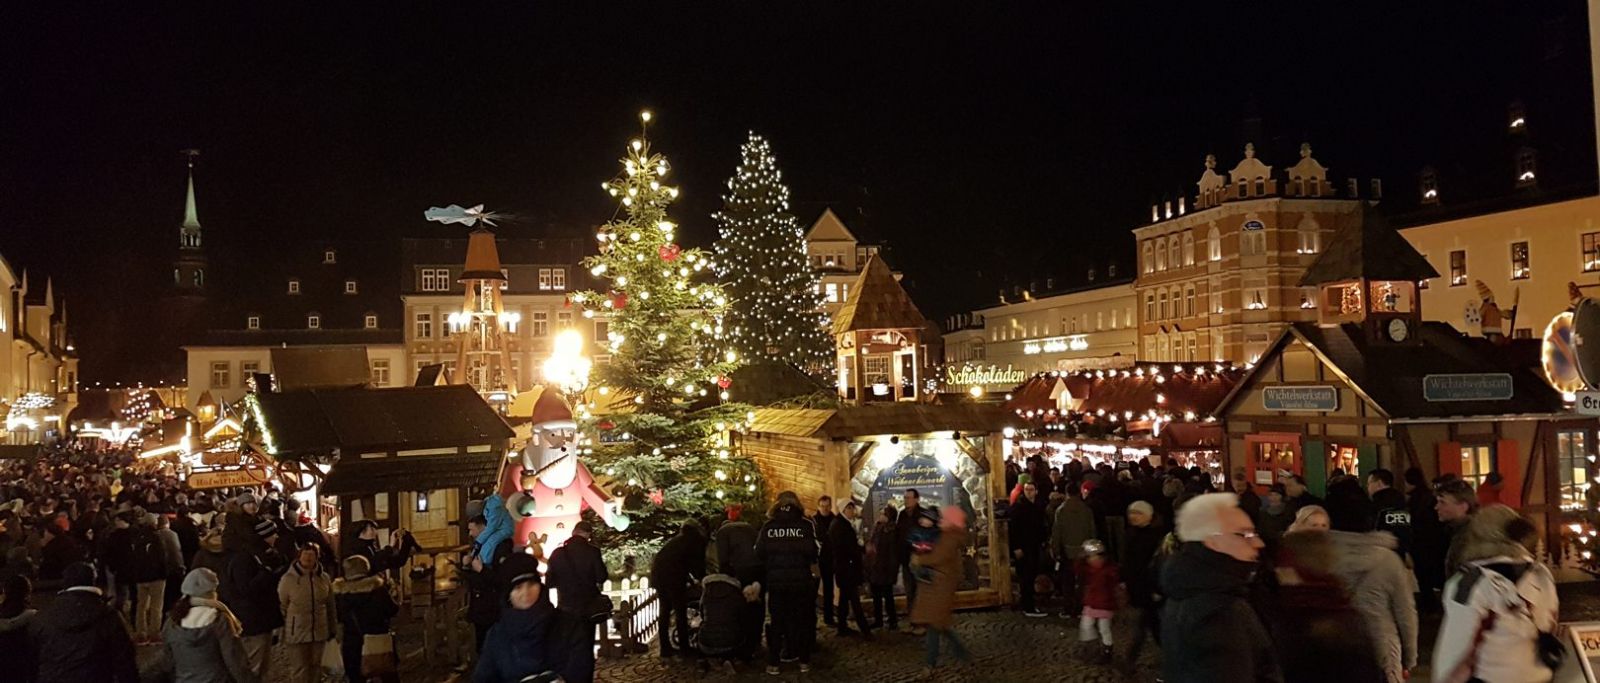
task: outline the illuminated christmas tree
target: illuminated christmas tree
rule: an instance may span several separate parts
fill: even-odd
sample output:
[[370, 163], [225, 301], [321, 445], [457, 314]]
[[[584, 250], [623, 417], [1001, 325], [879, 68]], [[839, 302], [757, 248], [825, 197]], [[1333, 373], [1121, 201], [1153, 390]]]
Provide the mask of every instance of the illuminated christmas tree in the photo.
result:
[[715, 245], [717, 271], [729, 298], [728, 329], [734, 348], [746, 358], [779, 358], [816, 375], [825, 371], [834, 355], [833, 342], [825, 327], [819, 278], [807, 262], [803, 229], [788, 209], [789, 192], [766, 139], [752, 132], [741, 150], [742, 160], [727, 183], [729, 192], [724, 198], [724, 208], [712, 216], [718, 223], [720, 236]]
[[[676, 243], [676, 226], [666, 212], [679, 190], [664, 183], [671, 166], [642, 136], [629, 143], [621, 175], [601, 186], [621, 203], [620, 217], [598, 229], [599, 254], [584, 261], [597, 283], [604, 283], [604, 290], [573, 293], [570, 298], [587, 319], [599, 316], [609, 320], [607, 345], [611, 361], [595, 366], [593, 382], [598, 399], [592, 415], [582, 406], [578, 412], [591, 436], [582, 453], [598, 476], [610, 479], [609, 489], [624, 498], [624, 510], [632, 523], [621, 531], [603, 530], [601, 543], [631, 554], [646, 555], [686, 520], [721, 512], [725, 504], [758, 502], [762, 496], [760, 474], [752, 462], [732, 452], [722, 440], [726, 430], [745, 425], [748, 407], [725, 403], [731, 375], [741, 358], [731, 346], [724, 319], [729, 301], [715, 281], [713, 261], [699, 249], [685, 249]], [[640, 116], [647, 125], [651, 115], [647, 112]]]

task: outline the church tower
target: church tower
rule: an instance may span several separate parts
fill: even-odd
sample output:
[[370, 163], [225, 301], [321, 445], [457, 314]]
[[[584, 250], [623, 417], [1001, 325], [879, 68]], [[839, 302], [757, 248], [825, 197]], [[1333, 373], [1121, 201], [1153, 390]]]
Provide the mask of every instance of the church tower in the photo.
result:
[[199, 155], [199, 150], [189, 149], [182, 152], [188, 159], [188, 178], [183, 220], [180, 226], [180, 242], [173, 270], [173, 286], [178, 296], [203, 296], [205, 292], [207, 260], [202, 245], [202, 228], [198, 219], [193, 172], [194, 158]]

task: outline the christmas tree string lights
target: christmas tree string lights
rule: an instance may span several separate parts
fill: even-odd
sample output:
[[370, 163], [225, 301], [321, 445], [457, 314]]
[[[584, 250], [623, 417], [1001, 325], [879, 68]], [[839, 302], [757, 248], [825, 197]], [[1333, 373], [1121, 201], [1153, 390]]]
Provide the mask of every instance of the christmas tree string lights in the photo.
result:
[[766, 139], [752, 132], [741, 148], [741, 161], [728, 181], [723, 210], [712, 215], [719, 228], [719, 238], [714, 246], [719, 279], [724, 283], [730, 302], [727, 318], [732, 345], [745, 358], [769, 357], [786, 361], [812, 374], [826, 373], [833, 355], [833, 344], [821, 306], [820, 278], [808, 263], [803, 229], [789, 210], [789, 192]]
[[[593, 381], [603, 405], [577, 407], [587, 436], [582, 453], [593, 471], [610, 480], [605, 485], [624, 501], [623, 508], [633, 522], [624, 530], [598, 529], [600, 544], [617, 554], [646, 558], [685, 521], [718, 514], [730, 503], [753, 505], [763, 497], [759, 470], [724, 441], [727, 430], [742, 429], [752, 417], [747, 408], [726, 402], [731, 375], [743, 358], [732, 345], [725, 319], [730, 300], [715, 280], [715, 262], [700, 249], [681, 247], [667, 208], [680, 191], [666, 182], [672, 167], [665, 156], [654, 152], [644, 134], [629, 142], [618, 176], [601, 187], [620, 203], [618, 216], [598, 229], [599, 254], [584, 260], [598, 288], [570, 294], [570, 301], [587, 317], [609, 320], [607, 340], [595, 340], [608, 350], [611, 362], [595, 366]], [[640, 119], [649, 124], [648, 111]]]

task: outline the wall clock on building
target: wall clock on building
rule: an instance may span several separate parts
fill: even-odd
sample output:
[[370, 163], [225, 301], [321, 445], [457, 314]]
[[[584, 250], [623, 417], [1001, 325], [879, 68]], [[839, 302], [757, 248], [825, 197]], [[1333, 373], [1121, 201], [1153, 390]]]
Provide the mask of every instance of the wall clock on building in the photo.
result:
[[1409, 328], [1405, 319], [1395, 318], [1390, 320], [1387, 326], [1387, 335], [1391, 341], [1398, 343], [1403, 342], [1409, 337]]

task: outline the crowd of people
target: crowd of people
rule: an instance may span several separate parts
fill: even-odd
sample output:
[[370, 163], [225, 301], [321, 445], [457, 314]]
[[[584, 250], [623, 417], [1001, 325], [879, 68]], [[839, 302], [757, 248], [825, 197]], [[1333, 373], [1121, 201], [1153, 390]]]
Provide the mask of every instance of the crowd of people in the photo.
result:
[[[334, 545], [303, 509], [271, 487], [194, 491], [168, 470], [141, 466], [131, 451], [81, 445], [53, 448], [37, 460], [0, 461], [0, 587], [0, 666], [11, 680], [30, 682], [136, 683], [142, 679], [188, 682], [289, 680], [295, 683], [320, 682], [330, 654], [350, 681], [396, 680], [394, 658], [373, 657], [369, 641], [390, 636], [390, 620], [398, 610], [386, 575], [407, 563], [417, 544], [402, 530], [383, 548], [374, 522], [356, 522], [346, 535], [341, 560], [335, 560]], [[272, 676], [275, 659], [285, 662], [283, 676]]]

